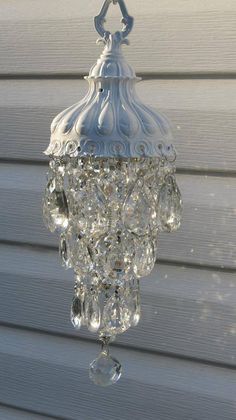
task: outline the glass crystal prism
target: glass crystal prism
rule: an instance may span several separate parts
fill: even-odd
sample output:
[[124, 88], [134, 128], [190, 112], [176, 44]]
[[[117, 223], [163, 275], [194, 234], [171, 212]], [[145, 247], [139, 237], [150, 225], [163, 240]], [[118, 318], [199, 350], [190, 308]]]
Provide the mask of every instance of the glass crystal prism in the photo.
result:
[[139, 278], [144, 277], [150, 274], [152, 271], [154, 267], [156, 258], [155, 253], [153, 241], [151, 235], [145, 235], [147, 236], [139, 237], [135, 238], [135, 249], [134, 268], [134, 272], [138, 279]]
[[160, 164], [159, 159], [121, 159], [71, 158], [65, 162], [55, 159], [50, 162], [49, 180], [45, 192], [43, 213], [45, 221], [50, 230], [60, 232], [60, 257], [64, 267], [73, 269], [82, 282], [76, 293], [72, 304], [71, 315], [71, 322], [77, 330], [85, 323], [90, 331], [113, 336], [122, 333], [139, 322], [141, 314], [139, 292], [134, 280], [151, 274], [157, 257], [157, 240], [158, 230], [175, 231], [180, 225], [182, 209], [182, 200], [175, 178], [173, 165], [164, 161]]
[[84, 307], [83, 309], [84, 301], [83, 303], [84, 298], [83, 294], [79, 294], [81, 295], [76, 295], [73, 299], [71, 309], [71, 321], [74, 328], [78, 330], [79, 329], [81, 328], [83, 321], [84, 311]]
[[115, 294], [114, 296], [109, 299], [106, 303], [104, 307], [103, 318], [103, 326], [102, 331], [107, 335], [116, 335], [122, 333], [127, 330], [131, 326], [130, 321], [130, 316], [131, 316], [128, 304], [124, 298], [123, 299], [119, 297]]
[[68, 226], [68, 208], [66, 196], [64, 190], [59, 187], [55, 178], [50, 179], [46, 188], [43, 203], [43, 216], [45, 224], [51, 232], [57, 231], [62, 233]]
[[132, 235], [129, 234], [129, 232], [111, 231], [108, 235], [102, 236], [95, 245], [95, 255], [94, 259], [99, 274], [105, 277], [109, 277], [114, 279], [122, 277], [124, 279], [128, 279], [132, 274], [132, 264], [135, 250], [134, 249], [134, 243]]
[[147, 234], [152, 227], [157, 224], [156, 215], [156, 210], [154, 201], [150, 193], [150, 191], [144, 183], [143, 180], [138, 180], [129, 194], [125, 202], [123, 212], [123, 217], [124, 223], [127, 229], [132, 232], [136, 234], [141, 236]]
[[158, 211], [159, 225], [161, 230], [170, 232], [172, 231], [176, 231], [180, 226], [182, 215], [182, 200], [180, 191], [173, 176], [167, 176], [160, 190], [158, 202]]
[[99, 330], [101, 321], [101, 313], [98, 298], [94, 292], [92, 291], [87, 297], [86, 301], [85, 302], [85, 309], [87, 325], [90, 332], [96, 332]]
[[90, 365], [89, 375], [94, 384], [99, 385], [105, 387], [115, 384], [120, 378], [122, 373], [122, 367], [118, 360], [112, 357], [108, 354], [102, 352], [97, 359], [94, 360]]
[[[51, 160], [49, 178], [45, 193], [43, 210], [45, 223], [50, 230], [60, 233], [59, 250], [62, 266], [74, 269], [76, 280], [75, 293], [71, 308], [71, 322], [77, 331], [84, 325], [91, 332], [110, 339], [138, 325], [141, 315], [139, 279], [150, 274], [156, 262], [158, 246], [158, 234], [160, 230], [169, 231], [176, 230], [180, 224], [182, 209], [182, 199], [175, 179], [173, 166], [168, 163], [160, 163], [158, 159], [114, 159], [72, 158], [64, 162]], [[93, 382], [105, 386], [116, 382], [120, 378], [121, 370], [120, 363], [104, 352], [91, 364], [90, 375]]]
[[67, 269], [71, 267], [71, 262], [68, 247], [66, 237], [64, 234], [61, 234], [59, 244], [59, 255], [61, 260], [62, 266], [63, 266]]

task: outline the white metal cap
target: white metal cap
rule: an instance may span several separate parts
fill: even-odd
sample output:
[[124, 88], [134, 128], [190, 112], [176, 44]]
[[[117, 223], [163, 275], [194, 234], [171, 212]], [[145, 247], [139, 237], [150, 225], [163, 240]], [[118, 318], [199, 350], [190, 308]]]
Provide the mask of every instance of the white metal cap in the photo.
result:
[[[123, 0], [106, 0], [99, 15], [95, 17], [95, 27], [102, 38], [98, 41], [105, 44], [104, 50], [97, 62], [91, 69], [88, 77], [89, 89], [87, 95], [78, 103], [61, 112], [53, 121], [51, 127], [51, 142], [44, 154], [56, 156], [85, 156], [130, 158], [164, 156], [170, 160], [175, 160], [175, 152], [173, 146], [167, 146], [172, 140], [171, 130], [165, 117], [141, 102], [136, 93], [135, 86], [139, 79], [130, 65], [126, 62], [121, 49], [122, 44], [128, 44], [127, 37], [133, 26], [133, 18], [129, 16]], [[123, 27], [122, 31], [112, 34], [104, 29], [104, 20], [111, 2], [119, 4], [121, 10]]]

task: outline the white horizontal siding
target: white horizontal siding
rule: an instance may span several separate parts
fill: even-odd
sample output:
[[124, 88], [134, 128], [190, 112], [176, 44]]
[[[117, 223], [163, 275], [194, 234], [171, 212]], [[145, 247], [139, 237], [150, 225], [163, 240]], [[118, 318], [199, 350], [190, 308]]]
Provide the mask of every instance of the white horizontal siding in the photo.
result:
[[[230, 3], [210, 1], [209, 5], [204, 2], [177, 0], [169, 1], [166, 6], [164, 1], [149, 0], [145, 5], [139, 0], [139, 7], [136, 0], [129, 0], [129, 12], [135, 16], [135, 27], [131, 36], [132, 48], [126, 48], [126, 56], [139, 73], [157, 73], [226, 73], [235, 72], [236, 68], [235, 54], [232, 53], [232, 44], [235, 37], [236, 9], [234, 1]], [[63, 16], [64, 6], [58, 14], [58, 7], [53, 0], [49, 2], [43, 1], [38, 7], [33, 1], [16, 2], [7, 1], [3, 16], [0, 20], [0, 54], [1, 58], [0, 69], [0, 74], [70, 74], [87, 73], [88, 68], [94, 61], [99, 51], [95, 44], [97, 36], [93, 28], [93, 16], [98, 10], [102, 2], [93, 1], [90, 5], [85, 4], [83, 0], [68, 0], [66, 7], [67, 11]]]
[[229, 369], [219, 368], [181, 360], [123, 349], [112, 349], [112, 354], [122, 362], [124, 367], [124, 376], [114, 388], [104, 389], [95, 386], [89, 381], [87, 369], [90, 361], [95, 357], [99, 349], [96, 345], [75, 340], [50, 336], [42, 334], [17, 330], [1, 327], [0, 358], [0, 378], [1, 390], [0, 401], [9, 404], [13, 402], [20, 407], [43, 412], [47, 415], [68, 419], [105, 420], [118, 420], [127, 418], [131, 415], [136, 419], [141, 420], [145, 419], [154, 420], [158, 418], [165, 420], [179, 419], [184, 420], [194, 419], [209, 420], [235, 420], [235, 373]]
[[[40, 3], [36, 2], [32, 6], [32, 0], [20, 0], [20, 8], [19, 5], [19, 0], [5, 0], [3, 4], [1, 4], [1, 18], [3, 21], [20, 20], [31, 20], [35, 18], [41, 20], [45, 18], [50, 19], [56, 18], [58, 20], [71, 18], [71, 16], [85, 19], [91, 19], [102, 4], [102, 0], [92, 0], [86, 5], [80, 0], [68, 0], [67, 4], [63, 3], [58, 8], [58, 0], [41, 0]], [[150, 10], [157, 10], [160, 14], [164, 13], [178, 16], [183, 14], [202, 12], [208, 13], [215, 11], [223, 13], [236, 11], [236, 5], [234, 0], [225, 0], [224, 3], [220, 0], [198, 0], [198, 3], [194, 0], [159, 0], [158, 5], [158, 9], [156, 9], [156, 3], [152, 0], [148, 0], [148, 3], [143, 2], [143, 0], [128, 0], [127, 5], [129, 10], [134, 16], [141, 15], [145, 21], [146, 15], [150, 15]], [[116, 8], [111, 8], [108, 13], [111, 16], [118, 16]]]
[[[50, 416], [50, 417], [43, 415], [34, 414], [34, 413], [23, 410], [15, 409], [11, 407], [7, 407], [2, 405], [0, 405], [0, 419], [3, 420], [52, 420], [56, 418]], [[13, 404], [14, 406], [14, 402], [13, 400]]]
[[[140, 96], [145, 102], [161, 110], [170, 119], [173, 131], [174, 143], [178, 153], [177, 167], [182, 169], [218, 171], [236, 171], [236, 144], [235, 140], [236, 124], [236, 80], [150, 80], [138, 84], [137, 88]], [[0, 81], [0, 157], [8, 159], [46, 160], [42, 152], [46, 149], [49, 140], [51, 120], [59, 111], [81, 99], [87, 90], [87, 82], [79, 80], [16, 80]]]
[[[51, 119], [61, 110], [79, 100], [87, 90], [86, 81], [70, 79], [70, 75], [87, 75], [90, 66], [96, 60], [100, 50], [94, 43], [97, 37], [93, 27], [93, 17], [99, 10], [102, 0], [69, 0], [63, 3], [56, 0], [7, 0], [0, 3], [0, 158], [5, 161], [0, 168], [0, 419], [9, 420], [52, 418], [74, 420], [125, 420], [132, 416], [138, 420], [236, 420], [236, 353], [235, 307], [236, 303], [236, 227], [235, 223], [236, 193], [235, 169], [236, 165], [235, 133], [236, 129], [236, 63], [234, 51], [236, 36], [236, 0], [148, 0], [127, 0], [128, 9], [136, 19], [130, 47], [124, 48], [125, 54], [138, 73], [149, 77], [136, 88], [144, 101], [164, 112], [171, 121], [178, 154], [177, 167], [182, 174], [178, 178], [184, 200], [184, 216], [181, 231], [171, 235], [161, 235], [159, 249], [159, 263], [150, 277], [142, 280], [142, 317], [140, 325], [117, 339], [112, 351], [124, 364], [124, 376], [114, 388], [106, 390], [94, 386], [88, 379], [87, 366], [99, 350], [92, 335], [85, 330], [76, 333], [70, 324], [69, 311], [73, 286], [73, 273], [62, 270], [55, 248], [58, 244], [55, 236], [48, 233], [42, 224], [41, 199], [45, 181], [46, 165], [34, 165], [47, 159], [41, 154], [48, 144]], [[117, 15], [117, 7], [112, 7], [112, 16]]]

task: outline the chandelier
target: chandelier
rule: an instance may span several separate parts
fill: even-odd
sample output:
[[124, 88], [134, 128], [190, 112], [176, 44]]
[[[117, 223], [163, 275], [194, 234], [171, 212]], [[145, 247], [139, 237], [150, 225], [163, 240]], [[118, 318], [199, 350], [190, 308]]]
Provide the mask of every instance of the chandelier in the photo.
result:
[[[45, 154], [50, 156], [48, 179], [43, 201], [43, 214], [45, 223], [49, 230], [59, 234], [59, 249], [62, 265], [66, 268], [73, 268], [75, 275], [75, 284], [71, 310], [71, 321], [76, 331], [85, 325], [90, 332], [97, 334], [102, 343], [101, 354], [90, 364], [89, 375], [95, 384], [106, 386], [117, 382], [121, 375], [122, 365], [110, 355], [109, 344], [118, 335], [137, 325], [141, 316], [139, 279], [150, 274], [156, 261], [158, 252], [158, 235], [160, 231], [170, 232], [179, 229], [182, 210], [181, 194], [175, 180], [175, 166], [176, 152], [171, 144], [172, 136], [168, 123], [163, 116], [141, 102], [135, 91], [135, 85], [140, 80], [124, 58], [121, 49], [122, 44], [129, 44], [127, 37], [133, 28], [133, 18], [128, 15], [124, 0], [105, 0], [100, 13], [94, 20], [96, 29], [101, 37], [98, 41], [104, 43], [105, 47], [103, 53], [86, 78], [89, 85], [88, 93], [82, 100], [59, 114], [53, 121], [51, 127], [51, 140]], [[112, 34], [104, 28], [105, 16], [111, 3], [120, 5], [122, 16], [123, 29]]]

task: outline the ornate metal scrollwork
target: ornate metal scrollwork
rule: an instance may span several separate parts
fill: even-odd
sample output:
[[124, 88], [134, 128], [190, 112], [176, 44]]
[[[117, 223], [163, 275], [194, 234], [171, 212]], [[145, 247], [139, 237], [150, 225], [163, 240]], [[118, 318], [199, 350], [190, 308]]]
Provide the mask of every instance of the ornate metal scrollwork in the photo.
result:
[[[169, 158], [170, 153], [167, 145], [172, 142], [171, 130], [165, 118], [148, 106], [143, 104], [135, 92], [135, 86], [138, 79], [132, 67], [128, 64], [123, 55], [121, 46], [128, 43], [127, 37], [133, 28], [133, 19], [128, 13], [124, 0], [105, 0], [100, 12], [94, 19], [96, 30], [102, 38], [101, 40], [105, 45], [102, 55], [91, 69], [87, 79], [89, 83], [89, 90], [86, 96], [78, 103], [64, 111], [55, 118], [51, 127], [51, 142], [45, 154], [57, 156], [90, 156], [94, 153], [98, 157], [125, 157], [130, 158], [163, 156]], [[111, 3], [119, 5], [124, 26], [121, 31], [117, 31], [113, 34], [104, 28], [105, 18]]]
[[99, 34], [104, 40], [108, 39], [111, 34], [109, 31], [105, 30], [104, 25], [104, 24], [106, 20], [105, 18], [109, 8], [112, 3], [115, 5], [115, 4], [119, 4], [119, 5], [122, 15], [121, 23], [123, 23], [124, 27], [120, 33], [122, 38], [124, 39], [128, 36], [131, 31], [133, 27], [134, 19], [128, 13], [124, 0], [106, 0], [104, 3], [100, 12], [94, 19], [95, 28]]

